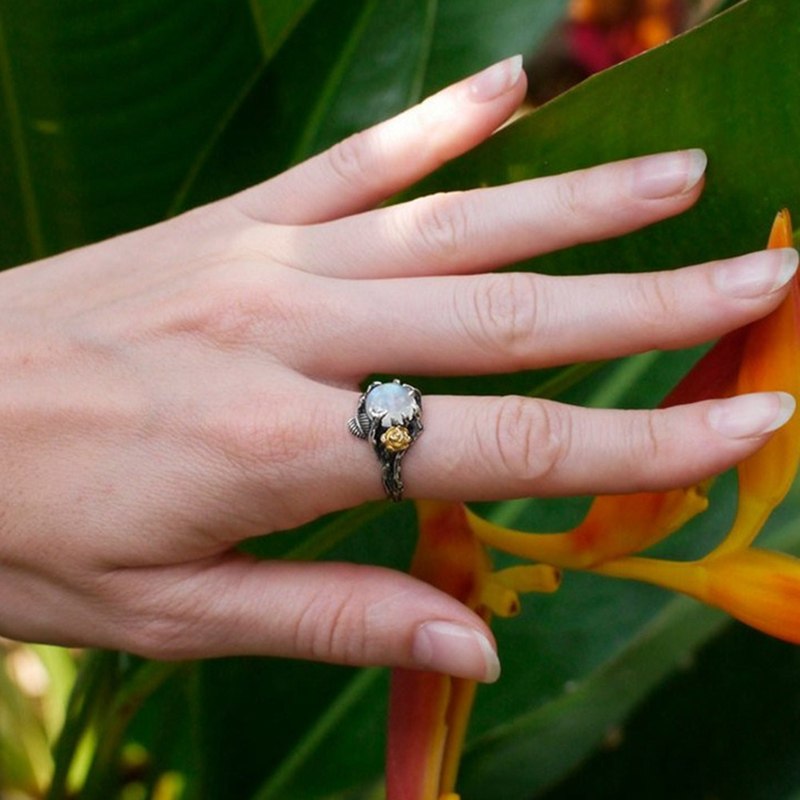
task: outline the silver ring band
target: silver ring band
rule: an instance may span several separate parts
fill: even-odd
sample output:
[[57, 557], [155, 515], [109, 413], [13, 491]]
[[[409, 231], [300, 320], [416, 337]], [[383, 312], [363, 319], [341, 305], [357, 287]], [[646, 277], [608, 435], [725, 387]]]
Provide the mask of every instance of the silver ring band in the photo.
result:
[[402, 500], [404, 486], [401, 473], [401, 461], [406, 452], [423, 430], [421, 416], [422, 408], [421, 395], [418, 389], [396, 379], [387, 383], [377, 381], [370, 384], [360, 397], [355, 415], [348, 422], [348, 428], [353, 435], [372, 444], [381, 465], [383, 487], [388, 497], [395, 501]]

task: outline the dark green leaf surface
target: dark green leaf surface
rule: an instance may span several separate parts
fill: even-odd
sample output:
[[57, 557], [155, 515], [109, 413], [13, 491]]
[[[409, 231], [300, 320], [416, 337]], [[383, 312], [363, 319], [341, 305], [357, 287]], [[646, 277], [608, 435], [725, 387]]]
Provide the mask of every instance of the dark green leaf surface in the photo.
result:
[[[73, 244], [158, 217], [191, 166], [177, 205], [192, 205], [248, 185], [353, 131], [406, 106], [425, 92], [519, 49], [526, 52], [544, 37], [564, 2], [469, 0], [362, 0], [240, 4], [214, 0], [164, 7], [144, 0], [119, 7], [62, 0], [32, 0], [26, 19], [0, 5], [0, 68], [3, 72], [0, 143], [19, 157], [0, 166], [0, 181], [19, 187], [0, 202], [14, 230], [3, 240], [5, 262]], [[536, 269], [572, 273], [669, 267], [762, 247], [775, 210], [788, 203], [799, 214], [798, 99], [800, 4], [779, 0], [748, 0], [702, 29], [584, 83], [425, 182], [416, 193], [496, 184], [674, 147], [703, 146], [711, 158], [704, 200], [689, 214], [619, 241], [581, 247], [536, 261]], [[723, 616], [649, 587], [571, 575], [555, 596], [526, 598], [521, 618], [496, 624], [505, 673], [499, 684], [480, 691], [463, 772], [463, 798], [529, 798], [562, 778], [626, 718], [649, 692], [725, 625]], [[196, 798], [254, 797], [281, 800], [368, 797], [381, 777], [386, 674], [261, 659], [234, 659], [195, 666], [186, 702], [193, 728], [181, 755]], [[413, 518], [409, 507], [352, 511], [251, 545], [260, 555], [338, 558], [405, 568], [413, 545]], [[697, 353], [650, 356], [606, 365], [566, 389], [563, 399], [594, 405], [653, 406]], [[522, 501], [486, 507], [499, 520], [533, 530], [567, 527], [587, 502]], [[729, 479], [716, 488], [713, 508], [666, 547], [685, 554], [714, 541], [729, 523], [733, 494]], [[563, 374], [551, 372], [479, 379], [420, 381], [423, 391], [529, 393]], [[796, 497], [773, 526], [786, 546], [798, 545]], [[117, 46], [104, 47], [93, 26], [112, 18], [132, 33]], [[56, 57], [60, 87], [29, 78]], [[141, 720], [174, 707], [156, 694]], [[159, 748], [156, 726], [140, 725], [144, 745]], [[127, 75], [121, 87], [105, 77], [115, 69]], [[45, 10], [53, 16], [53, 31], [41, 20]], [[92, 78], [85, 87], [70, 70]], [[271, 60], [254, 79], [265, 53]], [[85, 55], [70, 59], [77, 42]]]
[[195, 157], [259, 63], [260, 54], [248, 6], [240, 0], [200, 0], [165, 4], [157, 0], [133, 0], [121, 4], [70, 0], [29, 0], [0, 3], [0, 145], [5, 155], [0, 168], [0, 210], [7, 230], [0, 239], [0, 267], [17, 263], [147, 224], [162, 218]]

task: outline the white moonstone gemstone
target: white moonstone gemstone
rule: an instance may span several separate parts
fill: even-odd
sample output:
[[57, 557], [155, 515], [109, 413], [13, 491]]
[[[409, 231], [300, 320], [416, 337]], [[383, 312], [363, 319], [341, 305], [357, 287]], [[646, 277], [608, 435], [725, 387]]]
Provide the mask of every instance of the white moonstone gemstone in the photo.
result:
[[399, 384], [393, 383], [384, 383], [369, 391], [365, 400], [365, 409], [370, 416], [381, 419], [384, 426], [401, 424], [411, 418], [417, 412], [418, 408], [413, 392]]

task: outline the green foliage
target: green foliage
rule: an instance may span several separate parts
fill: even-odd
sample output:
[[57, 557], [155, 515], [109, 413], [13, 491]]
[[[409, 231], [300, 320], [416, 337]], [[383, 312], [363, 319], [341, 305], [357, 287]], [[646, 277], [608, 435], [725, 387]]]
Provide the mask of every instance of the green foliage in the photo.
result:
[[[340, 138], [405, 107], [435, 89], [516, 50], [534, 55], [565, 8], [565, 0], [202, 0], [167, 4], [150, 0], [105, 4], [66, 0], [8, 0], [0, 4], [0, 206], [5, 223], [0, 264], [8, 266], [145, 224], [271, 175]], [[783, 204], [800, 211], [797, 133], [800, 128], [800, 5], [782, 0], [744, 0], [702, 28], [582, 83], [423, 183], [417, 193], [517, 180], [641, 153], [687, 146], [703, 146], [711, 157], [707, 189], [698, 207], [682, 217], [613, 242], [588, 245], [536, 261], [536, 269], [559, 273], [668, 268], [760, 247], [775, 211]], [[128, 780], [127, 797], [283, 800], [380, 798], [387, 682], [383, 670], [355, 670], [267, 659], [238, 659], [165, 666], [111, 653], [84, 656], [60, 743], [50, 797], [113, 798]], [[590, 576], [570, 576], [557, 595], [527, 599], [522, 617], [496, 626], [505, 675], [497, 685], [480, 691], [464, 763], [462, 790], [465, 800], [586, 797], [595, 785], [616, 785], [614, 797], [655, 797], [640, 770], [631, 784], [610, 784], [614, 774], [602, 756], [588, 762], [574, 778], [558, 785], [636, 711], [635, 727], [659, 749], [681, 739], [659, 695], [641, 705], [658, 686], [689, 684], [692, 698], [714, 690], [719, 672], [736, 667], [723, 659], [730, 626], [724, 616], [644, 586], [619, 584]], [[572, 402], [652, 406], [696, 353], [649, 355], [617, 364], [470, 379], [413, 380], [426, 391], [554, 394]], [[414, 522], [410, 508], [379, 504], [350, 511], [252, 545], [261, 556], [346, 559], [405, 568], [413, 545]], [[32, 720], [17, 690], [0, 682], [1, 788], [35, 790], [51, 766], [42, 753], [52, 742], [44, 722]], [[748, 672], [729, 690], [766, 697], [773, 682], [793, 690], [784, 673], [773, 674], [773, 663], [796, 663], [796, 650], [746, 634], [756, 643], [747, 655]], [[583, 507], [581, 499], [555, 503], [533, 500], [493, 505], [488, 510], [502, 522], [539, 529], [566, 526]], [[728, 741], [735, 741], [738, 775], [761, 775], [761, 750], [749, 747], [770, 723], [754, 703], [742, 706], [742, 720], [719, 717]], [[711, 509], [671, 546], [687, 549], [717, 537], [730, 520], [734, 487], [721, 480]], [[769, 761], [777, 778], [770, 799], [790, 798], [800, 791], [794, 742]], [[767, 533], [776, 547], [800, 549], [797, 494], [786, 502]], [[675, 777], [686, 772], [679, 758], [659, 765], [689, 800], [705, 795]], [[53, 657], [48, 667], [63, 687], [72, 660]], [[640, 751], [625, 744], [615, 760], [628, 770]], [[731, 786], [709, 772], [698, 786]], [[725, 761], [711, 759], [706, 769], [725, 772]], [[703, 669], [685, 672], [698, 650]], [[681, 724], [693, 725], [689, 707]]]

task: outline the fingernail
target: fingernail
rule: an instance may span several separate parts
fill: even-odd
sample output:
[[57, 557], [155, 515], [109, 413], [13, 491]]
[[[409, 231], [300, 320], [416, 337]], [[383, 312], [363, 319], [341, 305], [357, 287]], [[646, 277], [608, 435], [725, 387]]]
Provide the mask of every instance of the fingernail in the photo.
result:
[[709, 410], [708, 419], [710, 426], [725, 437], [736, 439], [757, 437], [774, 431], [784, 425], [792, 416], [795, 410], [796, 403], [793, 396], [784, 392], [766, 392], [742, 395], [718, 401]]
[[714, 274], [714, 279], [717, 287], [722, 293], [739, 298], [754, 298], [776, 291], [785, 285], [796, 273], [798, 266], [798, 251], [792, 248], [781, 248], [768, 250], [717, 264]]
[[413, 643], [412, 655], [418, 667], [459, 677], [491, 683], [497, 680], [500, 674], [500, 664], [497, 654], [487, 638], [472, 628], [442, 621], [424, 623], [417, 631]]
[[469, 79], [468, 84], [468, 92], [471, 99], [476, 102], [485, 102], [493, 100], [510, 90], [518, 82], [522, 69], [523, 59], [521, 55], [516, 55], [491, 66]]
[[703, 175], [707, 164], [707, 157], [702, 149], [690, 149], [636, 159], [634, 166], [633, 181], [633, 190], [636, 195], [645, 199], [660, 199], [686, 193], [698, 183]]

